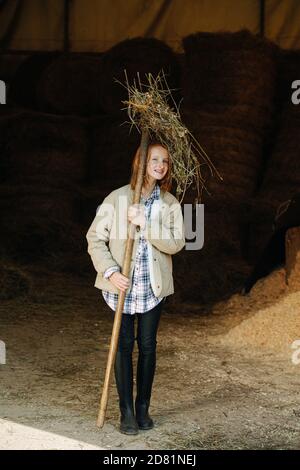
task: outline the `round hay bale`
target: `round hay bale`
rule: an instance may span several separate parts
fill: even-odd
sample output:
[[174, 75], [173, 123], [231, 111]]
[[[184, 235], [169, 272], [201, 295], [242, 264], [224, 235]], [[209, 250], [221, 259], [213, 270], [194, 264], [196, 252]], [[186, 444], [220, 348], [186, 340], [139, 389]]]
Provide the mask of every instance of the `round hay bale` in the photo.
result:
[[272, 43], [246, 30], [233, 33], [209, 33], [203, 32], [190, 35], [183, 39], [183, 45], [185, 52], [185, 64], [183, 76], [183, 94], [187, 105], [197, 105], [203, 107], [210, 104], [231, 105], [245, 104], [254, 105], [258, 103], [260, 107], [260, 113], [263, 109], [267, 115], [270, 111], [270, 105], [273, 99], [276, 74], [276, 65], [277, 47]]
[[281, 125], [276, 136], [272, 152], [268, 160], [267, 168], [260, 188], [257, 195], [260, 198], [277, 205], [289, 199], [299, 190], [300, 184], [299, 144], [300, 124], [300, 107], [292, 104], [288, 104], [284, 106], [281, 119]]
[[17, 297], [26, 295], [30, 291], [31, 282], [30, 278], [21, 270], [15, 266], [7, 264], [6, 265], [0, 264], [0, 300], [8, 300], [13, 299]]
[[300, 108], [289, 103], [284, 105], [280, 121], [280, 127], [274, 139], [272, 152], [268, 159], [267, 166], [261, 185], [255, 196], [245, 208], [245, 213], [246, 223], [249, 228], [248, 257], [250, 262], [256, 263], [273, 234], [273, 224], [278, 208], [289, 200], [299, 191], [300, 181], [299, 148], [300, 116]]
[[37, 99], [39, 108], [41, 111], [66, 115], [69, 114], [75, 114], [87, 116], [95, 114], [101, 114], [101, 95], [108, 92], [101, 85], [103, 76], [101, 55], [92, 56], [68, 54], [64, 54], [51, 63], [44, 71], [40, 79], [37, 89]]
[[5, 182], [8, 177], [8, 146], [9, 134], [12, 124], [16, 118], [22, 116], [22, 111], [10, 107], [4, 106], [0, 106], [0, 183]]
[[78, 210], [78, 217], [76, 220], [77, 223], [87, 228], [91, 223], [96, 214], [96, 211], [98, 207], [103, 201], [107, 195], [119, 186], [114, 180], [111, 183], [104, 186], [102, 184], [84, 188], [83, 187], [81, 191], [78, 195], [75, 203]]
[[8, 121], [7, 117], [2, 117], [0, 114], [0, 183], [4, 182], [6, 180], [7, 176], [7, 160], [6, 156], [7, 146], [7, 139]]
[[67, 182], [82, 182], [86, 180], [87, 176], [87, 166], [88, 140], [86, 122], [80, 118], [74, 117], [63, 117], [38, 113], [23, 112], [11, 120], [7, 141], [7, 171], [9, 180], [19, 177], [24, 177], [39, 176], [42, 178], [46, 176], [53, 181], [64, 180]]
[[50, 52], [34, 53], [23, 61], [19, 66], [10, 82], [9, 90], [7, 100], [8, 105], [16, 105], [31, 109], [38, 109], [36, 91], [37, 93], [37, 86], [41, 76], [46, 67], [56, 58], [62, 53], [56, 51], [54, 52]]
[[91, 267], [91, 260], [86, 249], [82, 253], [78, 253], [74, 256], [73, 252], [64, 253], [63, 256], [56, 256], [54, 259], [53, 257], [48, 259], [45, 264], [49, 269], [53, 269], [58, 272], [67, 273], [82, 278], [91, 274], [94, 275], [93, 265]]
[[86, 240], [81, 228], [75, 224], [69, 221], [65, 222], [33, 216], [15, 215], [17, 216], [8, 216], [1, 220], [1, 234], [0, 236], [2, 252], [11, 259], [23, 264], [29, 264], [42, 262], [44, 266], [53, 267], [57, 264], [61, 264], [61, 258], [67, 253], [72, 253], [74, 257], [78, 254], [86, 250]]
[[115, 187], [121, 186], [128, 183], [131, 175], [131, 165], [133, 158], [135, 152], [140, 143], [140, 135], [135, 127], [130, 130], [129, 125], [112, 117], [92, 118], [90, 122], [91, 138], [91, 148], [89, 170], [89, 182], [100, 187], [109, 185], [109, 181], [112, 181]]
[[2, 49], [0, 56], [0, 79], [4, 80], [5, 82], [10, 83], [13, 79], [17, 71], [20, 66], [29, 56], [28, 54], [24, 53], [15, 53], [11, 51], [5, 51]]
[[[227, 201], [242, 200], [254, 194], [261, 180], [265, 157], [264, 152], [266, 143], [272, 130], [272, 117], [275, 91], [277, 47], [271, 43], [245, 30], [234, 33], [196, 33], [183, 39], [185, 54], [185, 63], [183, 77], [183, 87], [184, 105], [182, 109], [183, 118], [205, 150], [223, 178], [223, 183], [218, 179], [208, 178], [206, 186], [213, 199], [204, 192], [202, 201], [211, 204]], [[210, 176], [204, 165], [203, 172], [205, 178]]]
[[[242, 257], [233, 258], [223, 254], [216, 254], [213, 256], [206, 256], [204, 254], [190, 255], [186, 254], [184, 260], [182, 255], [175, 258], [174, 268], [175, 274], [175, 295], [171, 297], [171, 302], [175, 305], [179, 302], [196, 302], [201, 305], [211, 305], [240, 291], [250, 272], [249, 266]], [[203, 270], [199, 270], [200, 265], [206, 266]]]
[[206, 181], [206, 189], [203, 193], [201, 202], [210, 207], [227, 201], [228, 205], [246, 198], [255, 192], [258, 182], [258, 178], [261, 171], [263, 155], [263, 128], [250, 123], [246, 125], [245, 121], [246, 111], [245, 107], [227, 107], [222, 114], [216, 114], [205, 112], [194, 108], [182, 107], [182, 118], [186, 125], [203, 147], [222, 177], [223, 181], [216, 177], [212, 178], [208, 169], [204, 164], [201, 168], [202, 174]]
[[[139, 37], [132, 39], [128, 39], [119, 43], [113, 47], [103, 55], [102, 66], [102, 83], [101, 105], [107, 114], [123, 114], [125, 117], [125, 111], [121, 111], [124, 106], [123, 101], [128, 99], [127, 90], [118, 83], [115, 82], [115, 78], [125, 84], [125, 78], [124, 69], [126, 69], [129, 84], [133, 84], [133, 79], [137, 80], [137, 73], [139, 72], [141, 82], [145, 82], [145, 74], [151, 73], [154, 77], [163, 69], [170, 89], [179, 89], [180, 69], [176, 55], [168, 45], [158, 39], [152, 38], [144, 38]], [[178, 92], [174, 91], [173, 94], [175, 101], [179, 98]]]
[[268, 242], [273, 234], [273, 226], [277, 208], [276, 203], [257, 196], [250, 198], [242, 203], [240, 208], [241, 220], [241, 226], [246, 234], [243, 251], [245, 258], [249, 264], [254, 265], [256, 264]]
[[231, 209], [227, 211], [205, 212], [204, 217], [204, 247], [200, 250], [182, 250], [174, 259], [174, 270], [175, 290], [177, 297], [174, 296], [174, 301], [179, 299], [183, 302], [188, 300], [198, 302], [202, 304], [213, 303], [224, 298], [241, 289], [245, 280], [249, 274], [250, 268], [247, 263], [243, 258], [241, 253], [240, 228], [238, 218], [238, 212], [235, 212]]
[[4, 185], [0, 186], [0, 207], [3, 220], [7, 217], [25, 217], [46, 218], [55, 221], [72, 221], [74, 217], [74, 193], [54, 187], [49, 187], [35, 186], [27, 183], [16, 186]]
[[205, 211], [204, 218], [204, 247], [200, 250], [182, 250], [174, 259], [174, 268], [175, 290], [174, 302], [196, 301], [202, 304], [212, 303], [228, 296], [240, 290], [250, 270], [249, 266], [242, 256], [241, 251], [241, 239], [238, 206], [233, 209], [226, 208], [219, 209], [215, 212]]
[[265, 159], [259, 180], [258, 188], [254, 197], [242, 204], [241, 211], [244, 221], [244, 229], [247, 233], [247, 241], [245, 245], [245, 254], [249, 263], [255, 265], [260, 259], [267, 245], [274, 234], [274, 222], [277, 211], [281, 204], [290, 199], [298, 189], [300, 180], [298, 150], [298, 138], [300, 126], [300, 108], [291, 103], [291, 96], [292, 92], [291, 85], [293, 81], [299, 78], [300, 70], [300, 52], [279, 50], [279, 56], [278, 77], [276, 85], [276, 94], [275, 98], [276, 112], [273, 116], [273, 128], [268, 137], [265, 147]]

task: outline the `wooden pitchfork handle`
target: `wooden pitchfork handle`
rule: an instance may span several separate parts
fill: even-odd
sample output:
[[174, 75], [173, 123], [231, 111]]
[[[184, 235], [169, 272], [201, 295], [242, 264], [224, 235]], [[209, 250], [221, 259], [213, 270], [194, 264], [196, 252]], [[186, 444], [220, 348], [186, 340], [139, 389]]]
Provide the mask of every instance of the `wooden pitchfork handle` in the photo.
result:
[[[116, 355], [118, 343], [123, 310], [126, 292], [119, 291], [119, 294], [117, 308], [115, 314], [113, 327], [106, 369], [105, 377], [97, 422], [97, 426], [102, 428], [104, 424], [108, 400], [110, 382]], [[136, 184], [134, 192], [133, 204], [137, 204], [140, 203], [140, 199], [144, 176], [146, 164], [149, 135], [147, 129], [142, 129], [141, 146], [141, 151], [139, 164]], [[122, 272], [124, 276], [129, 277], [131, 260], [135, 231], [135, 225], [130, 222], [129, 231], [129, 236], [126, 243]]]

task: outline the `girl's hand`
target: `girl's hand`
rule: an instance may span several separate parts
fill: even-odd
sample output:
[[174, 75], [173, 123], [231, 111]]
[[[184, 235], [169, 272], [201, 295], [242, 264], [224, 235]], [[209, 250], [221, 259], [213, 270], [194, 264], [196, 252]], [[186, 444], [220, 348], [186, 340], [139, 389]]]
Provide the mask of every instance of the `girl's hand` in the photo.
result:
[[109, 278], [109, 279], [115, 287], [124, 292], [129, 286], [129, 279], [125, 276], [119, 272], [114, 272]]
[[146, 222], [144, 207], [141, 203], [136, 205], [131, 205], [128, 210], [128, 220], [133, 224], [142, 228], [140, 229], [144, 229]]

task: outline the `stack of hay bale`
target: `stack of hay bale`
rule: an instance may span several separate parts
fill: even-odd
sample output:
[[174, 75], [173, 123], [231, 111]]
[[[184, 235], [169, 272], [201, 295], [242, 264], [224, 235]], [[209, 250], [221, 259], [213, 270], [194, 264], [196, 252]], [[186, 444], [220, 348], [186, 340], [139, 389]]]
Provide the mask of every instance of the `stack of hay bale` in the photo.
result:
[[[183, 92], [182, 119], [203, 147], [221, 175], [223, 180], [209, 178], [205, 166], [202, 167], [207, 189], [203, 194], [202, 202], [205, 208], [204, 224], [205, 234], [204, 248], [199, 252], [185, 252], [178, 259], [177, 265], [179, 272], [178, 284], [185, 282], [187, 297], [205, 303], [230, 294], [241, 287], [246, 276], [249, 271], [249, 267], [243, 256], [243, 247], [245, 235], [241, 221], [241, 204], [252, 197], [256, 190], [263, 167], [265, 140], [271, 129], [276, 77], [276, 47], [264, 40], [246, 31], [242, 31], [235, 33], [197, 33], [183, 39], [185, 58], [183, 77]], [[197, 274], [191, 278], [189, 274], [192, 263]], [[191, 201], [187, 195], [186, 202]], [[185, 263], [180, 259], [185, 257]]]
[[281, 209], [299, 191], [300, 181], [299, 148], [300, 114], [300, 105], [293, 104], [291, 98], [294, 90], [291, 88], [292, 82], [300, 78], [300, 51], [288, 51], [282, 50], [279, 55], [278, 78], [276, 92], [276, 111], [274, 115], [274, 131], [267, 152], [267, 160], [263, 177], [256, 195], [244, 208], [248, 214], [249, 229], [248, 250], [250, 262], [256, 262], [270, 239], [274, 234], [275, 227], [274, 220]]
[[122, 101], [127, 99], [126, 89], [115, 82], [115, 78], [124, 82], [126, 69], [130, 83], [139, 71], [141, 80], [145, 80], [144, 73], [151, 73], [155, 75], [163, 69], [171, 77], [170, 84], [178, 87], [178, 66], [175, 54], [163, 42], [153, 39], [136, 38], [119, 44], [104, 54], [66, 54], [56, 53], [34, 54], [20, 64], [11, 82], [5, 115], [0, 117], [1, 178], [0, 193], [2, 259], [11, 259], [23, 265], [40, 263], [52, 270], [61, 270], [79, 274], [86, 272], [94, 273], [87, 251], [85, 234], [95, 215], [96, 209], [107, 194], [118, 186], [129, 183], [132, 158], [140, 141], [138, 131], [123, 123], [127, 118]]
[[5, 169], [5, 176], [0, 187], [1, 223], [1, 235], [2, 248], [16, 260], [26, 263], [39, 261], [48, 262], [53, 269], [62, 265], [61, 253], [65, 252], [80, 253], [84, 246], [81, 232], [76, 223], [76, 200], [80, 194], [80, 185], [86, 180], [87, 170], [87, 125], [74, 117], [63, 117], [30, 111], [22, 110], [9, 117], [9, 126], [6, 137], [6, 148], [2, 159]]
[[[156, 74], [163, 69], [177, 104], [183, 99], [180, 109], [183, 120], [210, 157], [223, 179], [211, 178], [205, 166], [201, 166], [207, 189], [200, 201], [205, 204], [204, 225], [204, 248], [199, 251], [183, 251], [174, 258], [176, 295], [172, 301], [191, 300], [207, 304], [228, 295], [240, 288], [268, 238], [278, 204], [291, 197], [299, 185], [298, 142], [299, 109], [290, 102], [291, 82], [300, 76], [299, 53], [279, 52], [275, 45], [246, 31], [234, 33], [197, 33], [183, 39], [184, 54], [177, 55], [160, 40], [137, 38], [124, 41], [103, 54], [36, 54], [21, 64], [9, 89], [10, 107], [0, 114], [0, 208], [2, 215], [0, 225], [1, 256], [25, 263], [38, 263], [69, 272], [94, 274], [87, 252], [85, 235], [99, 205], [109, 191], [129, 182], [132, 158], [140, 141], [139, 133], [124, 123], [127, 119], [124, 102], [127, 98], [127, 90], [115, 81], [125, 82], [125, 70], [130, 84], [139, 72], [142, 83], [146, 73]], [[188, 191], [184, 202], [193, 202], [194, 195]], [[13, 278], [3, 273], [3, 279]]]
[[59, 57], [60, 52], [52, 52], [34, 53], [25, 58], [19, 65], [9, 82], [8, 99], [9, 104], [14, 106], [37, 110], [38, 109], [37, 94], [37, 90], [43, 71], [50, 65], [52, 61]]

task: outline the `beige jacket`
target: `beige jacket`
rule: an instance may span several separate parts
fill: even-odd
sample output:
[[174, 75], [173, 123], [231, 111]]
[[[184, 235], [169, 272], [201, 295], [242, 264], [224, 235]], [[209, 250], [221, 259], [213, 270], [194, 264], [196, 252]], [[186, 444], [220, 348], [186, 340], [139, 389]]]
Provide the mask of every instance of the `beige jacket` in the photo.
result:
[[[104, 278], [104, 274], [107, 269], [116, 265], [122, 266], [129, 228], [127, 213], [128, 208], [133, 202], [133, 192], [129, 184], [110, 193], [98, 208], [97, 213], [86, 235], [88, 243], [88, 250], [97, 274], [95, 287], [118, 294], [118, 290], [109, 280]], [[174, 288], [172, 272], [172, 260], [171, 255], [180, 251], [185, 246], [184, 227], [183, 218], [180, 204], [174, 196], [168, 192], [161, 191], [159, 201], [154, 201], [151, 210], [151, 216], [143, 232], [148, 246], [149, 266], [151, 285], [155, 296], [164, 297], [174, 293]], [[131, 288], [131, 284], [137, 247], [141, 232], [137, 230], [133, 245], [133, 250], [130, 269], [130, 283], [127, 293]]]

